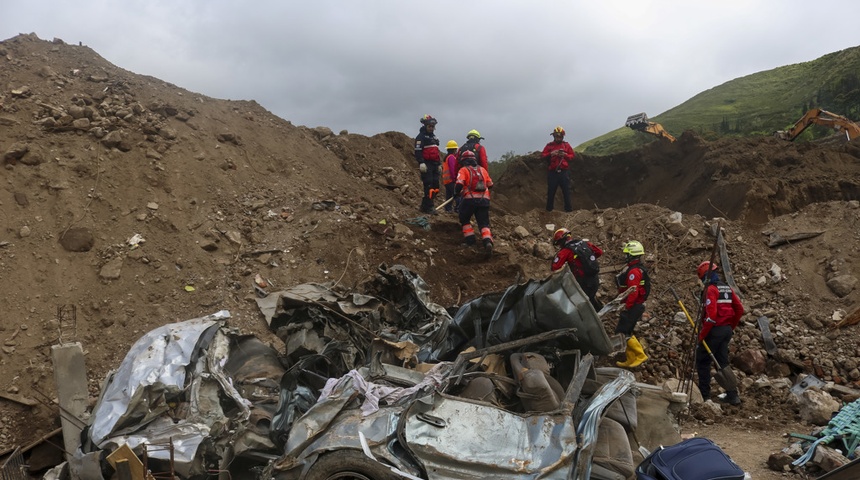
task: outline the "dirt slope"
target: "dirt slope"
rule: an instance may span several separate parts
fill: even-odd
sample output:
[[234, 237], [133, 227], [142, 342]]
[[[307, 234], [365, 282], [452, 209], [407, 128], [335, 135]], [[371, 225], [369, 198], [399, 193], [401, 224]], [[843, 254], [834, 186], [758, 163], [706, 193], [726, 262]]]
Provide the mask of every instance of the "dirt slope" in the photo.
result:
[[[39, 400], [56, 396], [49, 348], [60, 339], [84, 343], [93, 399], [106, 372], [117, 366], [131, 344], [152, 327], [228, 309], [235, 326], [277, 345], [253, 302], [255, 275], [276, 287], [326, 280], [355, 286], [382, 263], [406, 265], [427, 280], [436, 303], [453, 306], [482, 293], [501, 290], [517, 279], [547, 275], [552, 225], [566, 226], [604, 247], [602, 298], [612, 298], [612, 272], [622, 265], [621, 243], [635, 238], [645, 245], [655, 284], [646, 319], [639, 328], [652, 358], [635, 372], [641, 380], [656, 383], [680, 374], [689, 328], [672, 320], [678, 308], [668, 290], [671, 285], [694, 307], [694, 266], [708, 257], [714, 239], [707, 233], [715, 217], [722, 217], [735, 276], [750, 312], [734, 343], [738, 351], [764, 351], [754, 319], [769, 316], [782, 356], [768, 360], [766, 372], [742, 373], [744, 407], [727, 410], [725, 421], [773, 434], [799, 418], [787, 395], [753, 385], [761, 377], [794, 379], [798, 373], [814, 373], [845, 387], [860, 388], [858, 327], [830, 328], [840, 316], [857, 310], [860, 233], [860, 144], [797, 145], [768, 138], [706, 142], [687, 132], [675, 144], [653, 143], [637, 151], [609, 157], [582, 157], [575, 165], [574, 213], [545, 212], [545, 169], [537, 158], [526, 159], [496, 180], [492, 221], [498, 252], [487, 262], [460, 244], [459, 226], [452, 215], [433, 216], [429, 230], [415, 224], [421, 189], [408, 134], [389, 132], [370, 137], [292, 125], [253, 102], [218, 100], [115, 67], [88, 48], [22, 35], [0, 43], [0, 150], [4, 155], [0, 193], [0, 309], [0, 392]], [[31, 407], [0, 399], [0, 451], [28, 443], [58, 426], [57, 408], [47, 403]], [[768, 248], [770, 234], [821, 232], [817, 237]], [[682, 226], [666, 220], [675, 211], [683, 213]], [[764, 463], [770, 450], [753, 454]]]

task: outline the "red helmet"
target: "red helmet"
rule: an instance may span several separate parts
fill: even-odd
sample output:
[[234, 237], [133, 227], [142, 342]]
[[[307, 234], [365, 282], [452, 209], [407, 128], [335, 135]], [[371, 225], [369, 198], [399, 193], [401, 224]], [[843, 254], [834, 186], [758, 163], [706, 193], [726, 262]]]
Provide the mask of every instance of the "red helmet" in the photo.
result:
[[426, 126], [430, 125], [435, 126], [437, 123], [437, 119], [428, 114], [424, 116], [420, 119], [420, 123], [421, 123]]
[[709, 261], [702, 261], [697, 268], [698, 278], [702, 279], [709, 269], [710, 271], [714, 271], [718, 269], [718, 263], [712, 263]]
[[561, 245], [567, 238], [571, 236], [571, 232], [565, 228], [560, 228], [555, 231], [553, 238], [553, 245]]
[[477, 165], [477, 161], [475, 153], [471, 150], [463, 150], [459, 157], [459, 162], [464, 165], [475, 166]]

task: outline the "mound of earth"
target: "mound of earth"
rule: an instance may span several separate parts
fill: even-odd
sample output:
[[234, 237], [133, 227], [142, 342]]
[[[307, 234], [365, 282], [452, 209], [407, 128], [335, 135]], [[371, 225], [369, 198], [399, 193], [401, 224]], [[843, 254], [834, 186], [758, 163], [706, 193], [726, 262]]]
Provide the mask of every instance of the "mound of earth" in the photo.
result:
[[[87, 47], [40, 39], [30, 33], [0, 42], [0, 150], [3, 154], [0, 245], [0, 287], [5, 320], [0, 323], [0, 392], [8, 397], [40, 400], [34, 407], [0, 398], [0, 452], [33, 442], [60, 426], [50, 347], [59, 342], [80, 341], [85, 348], [91, 400], [97, 399], [104, 376], [119, 364], [132, 342], [156, 326], [229, 309], [233, 326], [284, 349], [267, 327], [254, 301], [255, 278], [275, 288], [310, 282], [331, 282], [348, 289], [361, 283], [381, 264], [403, 264], [426, 280], [435, 303], [454, 307], [480, 294], [502, 290], [519, 279], [545, 277], [554, 252], [548, 240], [556, 226], [564, 226], [604, 247], [601, 298], [615, 297], [614, 274], [623, 266], [622, 243], [633, 238], [644, 243], [654, 285], [645, 318], [637, 329], [651, 359], [635, 370], [638, 380], [655, 384], [687, 374], [683, 360], [690, 346], [690, 326], [675, 320], [679, 308], [669, 290], [674, 287], [686, 305], [696, 309], [695, 265], [710, 256], [716, 222], [723, 228], [735, 278], [748, 310], [733, 344], [736, 358], [756, 358], [738, 369], [744, 406], [727, 408], [721, 417], [694, 410], [686, 420], [694, 430], [732, 437], [726, 425], [774, 438], [802, 420], [785, 387], [806, 372], [840, 387], [846, 401], [860, 388], [858, 327], [839, 322], [857, 309], [860, 238], [860, 144], [798, 145], [769, 138], [704, 141], [688, 131], [674, 144], [656, 143], [613, 157], [580, 157], [573, 170], [575, 212], [545, 212], [545, 168], [535, 154], [523, 156], [495, 181], [492, 222], [497, 249], [489, 260], [462, 245], [456, 216], [418, 217], [421, 187], [409, 135], [393, 131], [370, 137], [290, 124], [251, 101], [218, 100], [113, 66]], [[746, 469], [768, 475], [764, 463], [774, 447], [772, 440], [751, 451], [745, 444], [730, 452]], [[760, 316], [769, 317], [780, 355], [767, 357], [756, 322]]]

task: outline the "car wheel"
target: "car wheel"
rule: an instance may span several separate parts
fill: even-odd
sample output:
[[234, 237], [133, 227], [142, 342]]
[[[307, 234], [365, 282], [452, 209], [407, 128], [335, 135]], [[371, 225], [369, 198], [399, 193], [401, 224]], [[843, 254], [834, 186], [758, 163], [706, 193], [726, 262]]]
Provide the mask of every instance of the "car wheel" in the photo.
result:
[[310, 468], [306, 477], [307, 480], [388, 480], [397, 478], [388, 467], [369, 458], [360, 451], [352, 450], [340, 450], [321, 455], [315, 463]]

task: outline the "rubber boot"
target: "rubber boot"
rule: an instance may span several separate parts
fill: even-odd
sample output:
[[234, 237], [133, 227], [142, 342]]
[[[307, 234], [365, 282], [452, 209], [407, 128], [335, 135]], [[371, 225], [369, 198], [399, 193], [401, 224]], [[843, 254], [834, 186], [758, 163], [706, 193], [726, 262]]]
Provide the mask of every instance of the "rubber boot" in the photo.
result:
[[631, 339], [627, 339], [626, 356], [626, 360], [622, 362], [617, 360], [616, 365], [620, 367], [628, 367], [632, 361], [633, 357], [632, 350], [630, 346]]
[[738, 394], [737, 390], [733, 390], [731, 391], [727, 391], [725, 397], [721, 400], [732, 405], [740, 405], [741, 401]]
[[627, 359], [625, 362], [617, 362], [616, 364], [620, 367], [632, 368], [638, 366], [648, 359], [648, 356], [644, 353], [644, 349], [641, 344], [635, 336], [632, 336], [627, 342], [627, 351], [626, 349]]
[[492, 239], [486, 238], [484, 240], [483, 238], [483, 243], [485, 251], [485, 257], [490, 258], [492, 255], [494, 247]]

